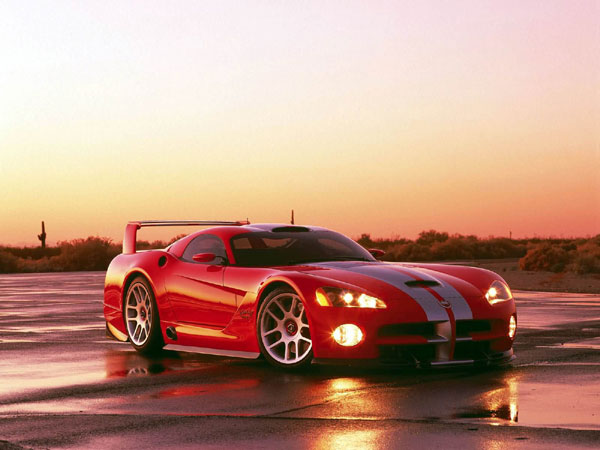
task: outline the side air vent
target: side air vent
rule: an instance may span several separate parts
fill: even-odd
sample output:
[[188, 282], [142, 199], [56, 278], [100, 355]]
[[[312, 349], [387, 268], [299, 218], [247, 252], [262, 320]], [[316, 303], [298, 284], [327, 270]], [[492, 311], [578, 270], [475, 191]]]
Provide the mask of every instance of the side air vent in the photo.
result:
[[309, 232], [310, 230], [311, 229], [305, 227], [299, 226], [284, 226], [280, 227], [276, 227], [271, 230], [273, 232]]
[[177, 339], [177, 335], [176, 331], [174, 327], [170, 326], [171, 327], [167, 327], [166, 332], [167, 337], [172, 340], [176, 341]]
[[406, 285], [410, 287], [431, 287], [440, 286], [440, 283], [436, 281], [432, 280], [413, 280], [405, 282]]

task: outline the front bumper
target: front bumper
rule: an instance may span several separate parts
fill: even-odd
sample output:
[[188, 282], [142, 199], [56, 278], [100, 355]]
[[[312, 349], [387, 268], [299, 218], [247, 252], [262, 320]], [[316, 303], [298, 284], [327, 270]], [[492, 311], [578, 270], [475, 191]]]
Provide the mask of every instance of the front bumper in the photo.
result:
[[[437, 321], [428, 321], [423, 317], [414, 317], [412, 322], [409, 317], [388, 313], [384, 310], [365, 311], [356, 309], [328, 309], [318, 316], [311, 324], [311, 335], [313, 342], [313, 350], [316, 363], [362, 364], [369, 361], [376, 364], [416, 367], [445, 367], [466, 365], [485, 366], [506, 364], [514, 359], [512, 347], [514, 340], [508, 337], [509, 319], [515, 312], [513, 304], [512, 308], [495, 309], [494, 314], [482, 315], [472, 319]], [[332, 330], [344, 323], [351, 323], [360, 327], [364, 337], [358, 345], [351, 347], [343, 347], [336, 343], [332, 336]], [[406, 322], [397, 321], [397, 317], [402, 317]]]
[[462, 367], [494, 367], [508, 364], [516, 358], [512, 349], [503, 352], [495, 353], [483, 356], [477, 359], [459, 359], [444, 361], [434, 361], [414, 358], [411, 360], [403, 358], [356, 359], [351, 360], [347, 360], [323, 358], [315, 358], [312, 364], [323, 365], [337, 365], [367, 367], [373, 366], [400, 367], [406, 368], [435, 369]]

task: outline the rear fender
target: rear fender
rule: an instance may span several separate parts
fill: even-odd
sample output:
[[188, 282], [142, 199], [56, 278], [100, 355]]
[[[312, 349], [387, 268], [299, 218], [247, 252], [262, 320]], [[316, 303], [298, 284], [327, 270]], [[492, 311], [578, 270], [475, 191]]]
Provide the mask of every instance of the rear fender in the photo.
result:
[[163, 271], [175, 258], [164, 250], [153, 250], [129, 254], [121, 254], [114, 258], [108, 268], [105, 281], [104, 298], [104, 311], [107, 322], [121, 332], [126, 333], [123, 317], [124, 298], [130, 283], [138, 275], [144, 276], [150, 284], [154, 293], [161, 320], [172, 320], [172, 310], [165, 287]]

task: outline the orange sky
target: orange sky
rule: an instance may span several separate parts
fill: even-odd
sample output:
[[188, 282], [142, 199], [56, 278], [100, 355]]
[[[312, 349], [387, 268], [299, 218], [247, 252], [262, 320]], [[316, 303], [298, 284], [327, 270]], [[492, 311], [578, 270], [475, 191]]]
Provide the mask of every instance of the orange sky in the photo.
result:
[[[120, 241], [127, 219], [246, 219], [257, 222], [288, 221], [290, 208], [296, 209], [297, 222], [331, 227], [354, 237], [365, 231], [379, 237], [397, 235], [414, 238], [423, 228], [487, 235], [540, 236], [586, 236], [600, 233], [600, 3], [596, 1], [329, 2], [167, 2], [105, 1], [39, 2], [3, 1], [0, 5], [0, 244], [36, 244], [41, 220], [46, 220], [49, 243], [96, 234]], [[140, 237], [157, 237], [143, 231]]]

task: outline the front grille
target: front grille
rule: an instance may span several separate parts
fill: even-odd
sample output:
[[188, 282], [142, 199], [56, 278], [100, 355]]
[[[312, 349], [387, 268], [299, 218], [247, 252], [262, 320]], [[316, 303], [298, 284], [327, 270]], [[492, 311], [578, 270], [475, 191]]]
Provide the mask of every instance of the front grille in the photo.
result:
[[[380, 348], [380, 361], [385, 364], [427, 367], [433, 363], [448, 363], [473, 360], [481, 362], [498, 355], [498, 352], [489, 350], [492, 336], [483, 334], [494, 331], [498, 324], [491, 320], [457, 320], [456, 325], [456, 340], [453, 344], [450, 334], [450, 324], [442, 322], [425, 322], [390, 324], [382, 326], [378, 331], [378, 337], [382, 338]], [[410, 345], [404, 345], [396, 344], [393, 338], [399, 337], [401, 342], [403, 336], [418, 336], [428, 340], [420, 344], [416, 344], [414, 339]], [[470, 340], [479, 338], [484, 340]], [[450, 354], [453, 346], [454, 352]], [[447, 360], [450, 355], [451, 359]]]
[[454, 355], [454, 360], [473, 360], [486, 359], [490, 352], [490, 345], [489, 341], [468, 341], [464, 342], [456, 342], [455, 346]]
[[380, 346], [380, 361], [384, 364], [394, 364], [415, 366], [421, 363], [428, 363], [435, 359], [435, 344], [426, 344], [424, 345], [394, 346], [395, 345], [385, 346]]
[[419, 322], [415, 323], [390, 324], [382, 326], [377, 333], [381, 337], [385, 337], [413, 335], [426, 337], [435, 335], [435, 323], [431, 322]]

